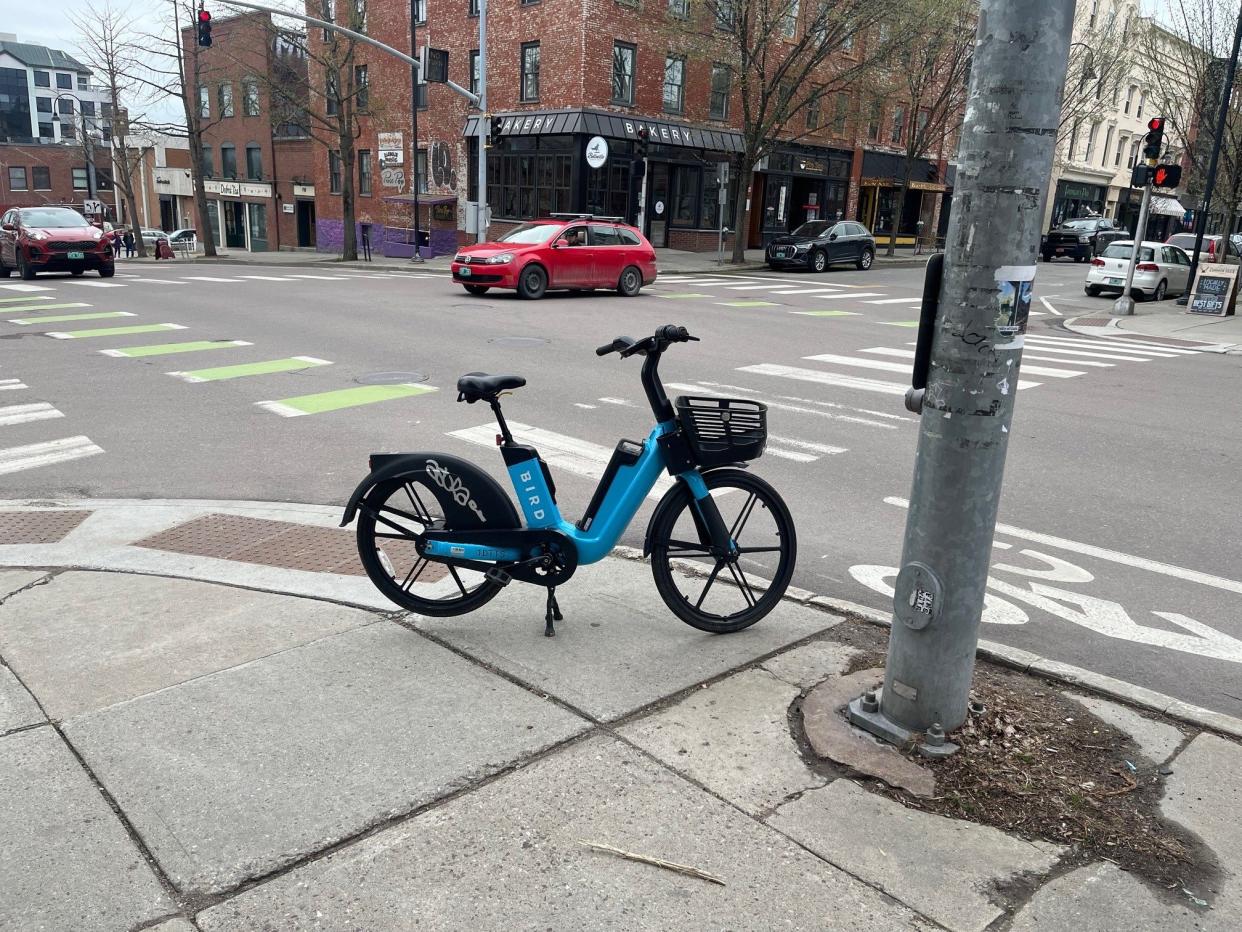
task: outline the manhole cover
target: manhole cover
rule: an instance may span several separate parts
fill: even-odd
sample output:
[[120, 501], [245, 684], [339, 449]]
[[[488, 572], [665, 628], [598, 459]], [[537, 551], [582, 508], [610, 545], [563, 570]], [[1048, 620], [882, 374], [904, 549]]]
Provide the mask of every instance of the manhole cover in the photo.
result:
[[386, 385], [424, 382], [428, 379], [428, 375], [420, 372], [412, 371], [389, 371], [366, 374], [358, 377], [353, 381], [365, 385]]
[[549, 343], [548, 339], [536, 337], [510, 336], [490, 338], [489, 342], [500, 346], [516, 348], [529, 348], [543, 345]]

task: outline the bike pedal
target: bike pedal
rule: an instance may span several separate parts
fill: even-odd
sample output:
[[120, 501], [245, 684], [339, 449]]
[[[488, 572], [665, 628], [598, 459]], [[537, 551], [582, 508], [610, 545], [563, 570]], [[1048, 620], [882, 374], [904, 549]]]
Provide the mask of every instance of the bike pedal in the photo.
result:
[[486, 579], [503, 587], [508, 585], [512, 580], [512, 576], [498, 567], [491, 567], [485, 574]]

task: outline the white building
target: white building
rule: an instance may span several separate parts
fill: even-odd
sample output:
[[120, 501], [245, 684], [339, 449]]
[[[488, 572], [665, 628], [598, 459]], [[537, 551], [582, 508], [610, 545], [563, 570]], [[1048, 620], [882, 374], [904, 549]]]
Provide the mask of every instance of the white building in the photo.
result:
[[93, 136], [105, 141], [110, 138], [111, 116], [106, 89], [92, 85], [90, 69], [63, 51], [42, 46], [18, 42], [16, 35], [0, 33], [0, 141], [23, 143], [47, 143], [72, 142], [80, 138], [83, 119]]

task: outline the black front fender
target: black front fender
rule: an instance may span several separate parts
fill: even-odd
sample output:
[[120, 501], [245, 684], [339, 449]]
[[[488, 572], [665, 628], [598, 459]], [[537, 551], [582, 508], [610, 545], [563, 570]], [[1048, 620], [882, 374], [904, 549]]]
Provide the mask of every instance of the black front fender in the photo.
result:
[[341, 526], [346, 526], [354, 520], [363, 497], [375, 486], [394, 480], [419, 478], [431, 488], [443, 510], [447, 527], [477, 527], [489, 529], [520, 528], [521, 522], [514, 505], [497, 482], [488, 474], [470, 462], [450, 454], [433, 452], [412, 453], [375, 453], [370, 458], [371, 472], [354, 490], [345, 508]]
[[[660, 519], [666, 511], [682, 506], [682, 501], [691, 497], [686, 483], [680, 479], [665, 494], [658, 503], [649, 521], [644, 541], [643, 557], [649, 556], [653, 546], [652, 534]], [[705, 476], [710, 473], [723, 469], [749, 469], [749, 463], [738, 462], [700, 469], [700, 474]], [[698, 513], [698, 509], [694, 509], [692, 513], [701, 540], [707, 541], [711, 536]]]

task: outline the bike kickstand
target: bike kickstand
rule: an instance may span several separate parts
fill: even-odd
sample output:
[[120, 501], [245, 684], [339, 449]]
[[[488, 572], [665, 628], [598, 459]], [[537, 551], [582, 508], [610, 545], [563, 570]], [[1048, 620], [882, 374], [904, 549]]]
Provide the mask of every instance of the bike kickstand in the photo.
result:
[[553, 622], [563, 620], [563, 616], [559, 608], [559, 605], [555, 597], [555, 587], [549, 587], [548, 592], [545, 616], [545, 637], [555, 637], [555, 631]]

